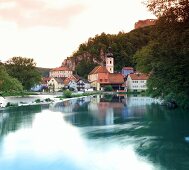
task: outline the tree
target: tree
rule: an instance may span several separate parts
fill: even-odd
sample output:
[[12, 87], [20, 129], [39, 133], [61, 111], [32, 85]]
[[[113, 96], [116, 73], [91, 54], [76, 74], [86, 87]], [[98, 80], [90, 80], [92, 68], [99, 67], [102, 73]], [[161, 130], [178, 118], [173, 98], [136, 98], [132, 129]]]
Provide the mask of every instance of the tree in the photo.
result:
[[113, 89], [111, 85], [108, 85], [104, 87], [104, 91], [113, 91]]
[[163, 1], [152, 1], [149, 5], [154, 12], [160, 14], [156, 27], [156, 29], [159, 35], [157, 38], [152, 41], [145, 47], [140, 50], [136, 53], [134, 58], [136, 59], [137, 67], [140, 71], [150, 73], [150, 78], [148, 82], [148, 92], [154, 96], [161, 97], [166, 100], [170, 102], [175, 102], [179, 105], [183, 107], [189, 108], [189, 79], [186, 77], [189, 73], [189, 51], [188, 47], [189, 41], [189, 26], [186, 18], [178, 13], [181, 9], [181, 2], [186, 6], [184, 7], [182, 6], [183, 13], [187, 12], [188, 1], [180, 1], [179, 0], [177, 4], [176, 1], [167, 1], [173, 4], [174, 2], [174, 6], [168, 4]]
[[63, 92], [63, 96], [66, 98], [71, 98], [72, 94], [72, 92], [71, 91], [67, 89], [68, 90], [64, 90]]
[[10, 76], [8, 74], [5, 69], [3, 65], [0, 65], [0, 91], [3, 92], [15, 92], [22, 91], [23, 89], [22, 85], [21, 84], [17, 79], [13, 78]]
[[18, 79], [22, 84], [24, 88], [24, 89], [29, 90], [35, 85], [39, 83], [41, 81], [41, 77], [39, 72], [37, 70], [35, 66], [36, 66], [36, 64], [32, 58], [14, 57], [13, 57], [5, 63], [6, 68], [8, 73], [13, 77]]
[[171, 22], [171, 23], [174, 22], [185, 23], [189, 22], [189, 0], [148, 0], [145, 2], [149, 10], [153, 12], [159, 19], [163, 18], [166, 22], [167, 24]]
[[87, 77], [90, 72], [91, 70], [92, 72], [92, 69], [96, 66], [98, 65], [94, 63], [86, 60], [82, 60], [76, 67], [76, 71], [78, 75], [83, 77], [86, 78], [87, 78]]

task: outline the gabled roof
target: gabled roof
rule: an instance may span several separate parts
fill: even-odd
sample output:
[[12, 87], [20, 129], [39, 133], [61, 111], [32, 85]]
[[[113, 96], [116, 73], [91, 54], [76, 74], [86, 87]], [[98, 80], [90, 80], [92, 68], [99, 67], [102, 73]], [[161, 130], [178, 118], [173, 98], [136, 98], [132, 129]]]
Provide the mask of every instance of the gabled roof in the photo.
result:
[[130, 76], [132, 80], [148, 80], [149, 76], [146, 74], [131, 74], [127, 75]]
[[112, 84], [120, 84], [124, 83], [124, 78], [122, 74], [120, 73], [110, 73], [109, 76], [109, 83]]
[[89, 83], [88, 80], [81, 78], [77, 80], [77, 84], [80, 80], [85, 83]]
[[49, 77], [43, 77], [42, 79], [42, 83], [45, 84], [49, 81], [50, 81], [51, 78]]
[[89, 75], [93, 74], [102, 73], [109, 73], [109, 72], [106, 68], [105, 66], [96, 66], [89, 74]]
[[63, 84], [63, 83], [65, 79], [64, 77], [57, 77], [59, 78], [54, 78], [57, 83], [59, 83]]
[[133, 67], [123, 67], [122, 70], [134, 70]]
[[64, 84], [67, 85], [69, 84], [71, 80], [69, 80], [71, 79], [67, 77], [64, 81]]
[[62, 66], [60, 67], [59, 67], [51, 69], [51, 71], [71, 71], [68, 67]]
[[70, 76], [69, 77], [70, 81], [71, 80], [77, 81], [81, 78], [77, 75], [72, 75]]

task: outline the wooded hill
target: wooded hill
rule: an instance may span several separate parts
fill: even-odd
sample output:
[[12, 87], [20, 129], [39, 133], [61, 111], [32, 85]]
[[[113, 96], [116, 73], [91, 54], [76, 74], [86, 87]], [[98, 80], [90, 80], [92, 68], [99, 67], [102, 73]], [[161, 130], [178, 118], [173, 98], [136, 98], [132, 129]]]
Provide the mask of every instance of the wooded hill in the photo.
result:
[[152, 25], [148, 27], [142, 28], [134, 30], [128, 33], [120, 32], [117, 34], [107, 34], [103, 33], [92, 38], [89, 38], [87, 42], [80, 44], [78, 50], [74, 52], [72, 56], [68, 58], [69, 62], [64, 61], [63, 65], [70, 67], [70, 64], [72, 69], [76, 70], [77, 74], [84, 77], [98, 64], [102, 64], [105, 57], [106, 50], [110, 47], [112, 48], [112, 51], [114, 55], [115, 67], [115, 71], [119, 71], [125, 66], [131, 66], [135, 67], [136, 63], [133, 59], [133, 57], [137, 50], [138, 50], [145, 46], [154, 38], [153, 34], [154, 30]]

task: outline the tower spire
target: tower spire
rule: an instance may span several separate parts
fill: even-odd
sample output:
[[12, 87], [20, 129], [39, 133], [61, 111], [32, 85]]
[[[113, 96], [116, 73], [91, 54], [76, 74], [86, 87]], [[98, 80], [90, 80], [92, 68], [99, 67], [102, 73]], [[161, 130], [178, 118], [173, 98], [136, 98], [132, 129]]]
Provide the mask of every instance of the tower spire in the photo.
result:
[[114, 73], [114, 60], [112, 51], [111, 47], [109, 47], [106, 54], [106, 67], [107, 69], [110, 73]]

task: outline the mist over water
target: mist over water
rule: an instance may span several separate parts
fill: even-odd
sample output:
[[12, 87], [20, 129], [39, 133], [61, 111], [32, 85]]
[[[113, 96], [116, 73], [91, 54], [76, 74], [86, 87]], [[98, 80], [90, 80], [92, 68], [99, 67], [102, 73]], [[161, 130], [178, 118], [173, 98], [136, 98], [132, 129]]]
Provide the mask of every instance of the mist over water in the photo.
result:
[[189, 134], [189, 116], [187, 111], [179, 110], [170, 110], [156, 103], [159, 101], [146, 97], [133, 97], [104, 95], [102, 96], [92, 96], [83, 98], [64, 101], [46, 106], [26, 106], [21, 108], [9, 111], [0, 112], [0, 169], [7, 170], [11, 170], [15, 169], [20, 170], [39, 170], [43, 169], [54, 170], [60, 169], [73, 170], [123, 170], [128, 169], [137, 170], [178, 169], [180, 170], [189, 168], [189, 144], [186, 139]]

